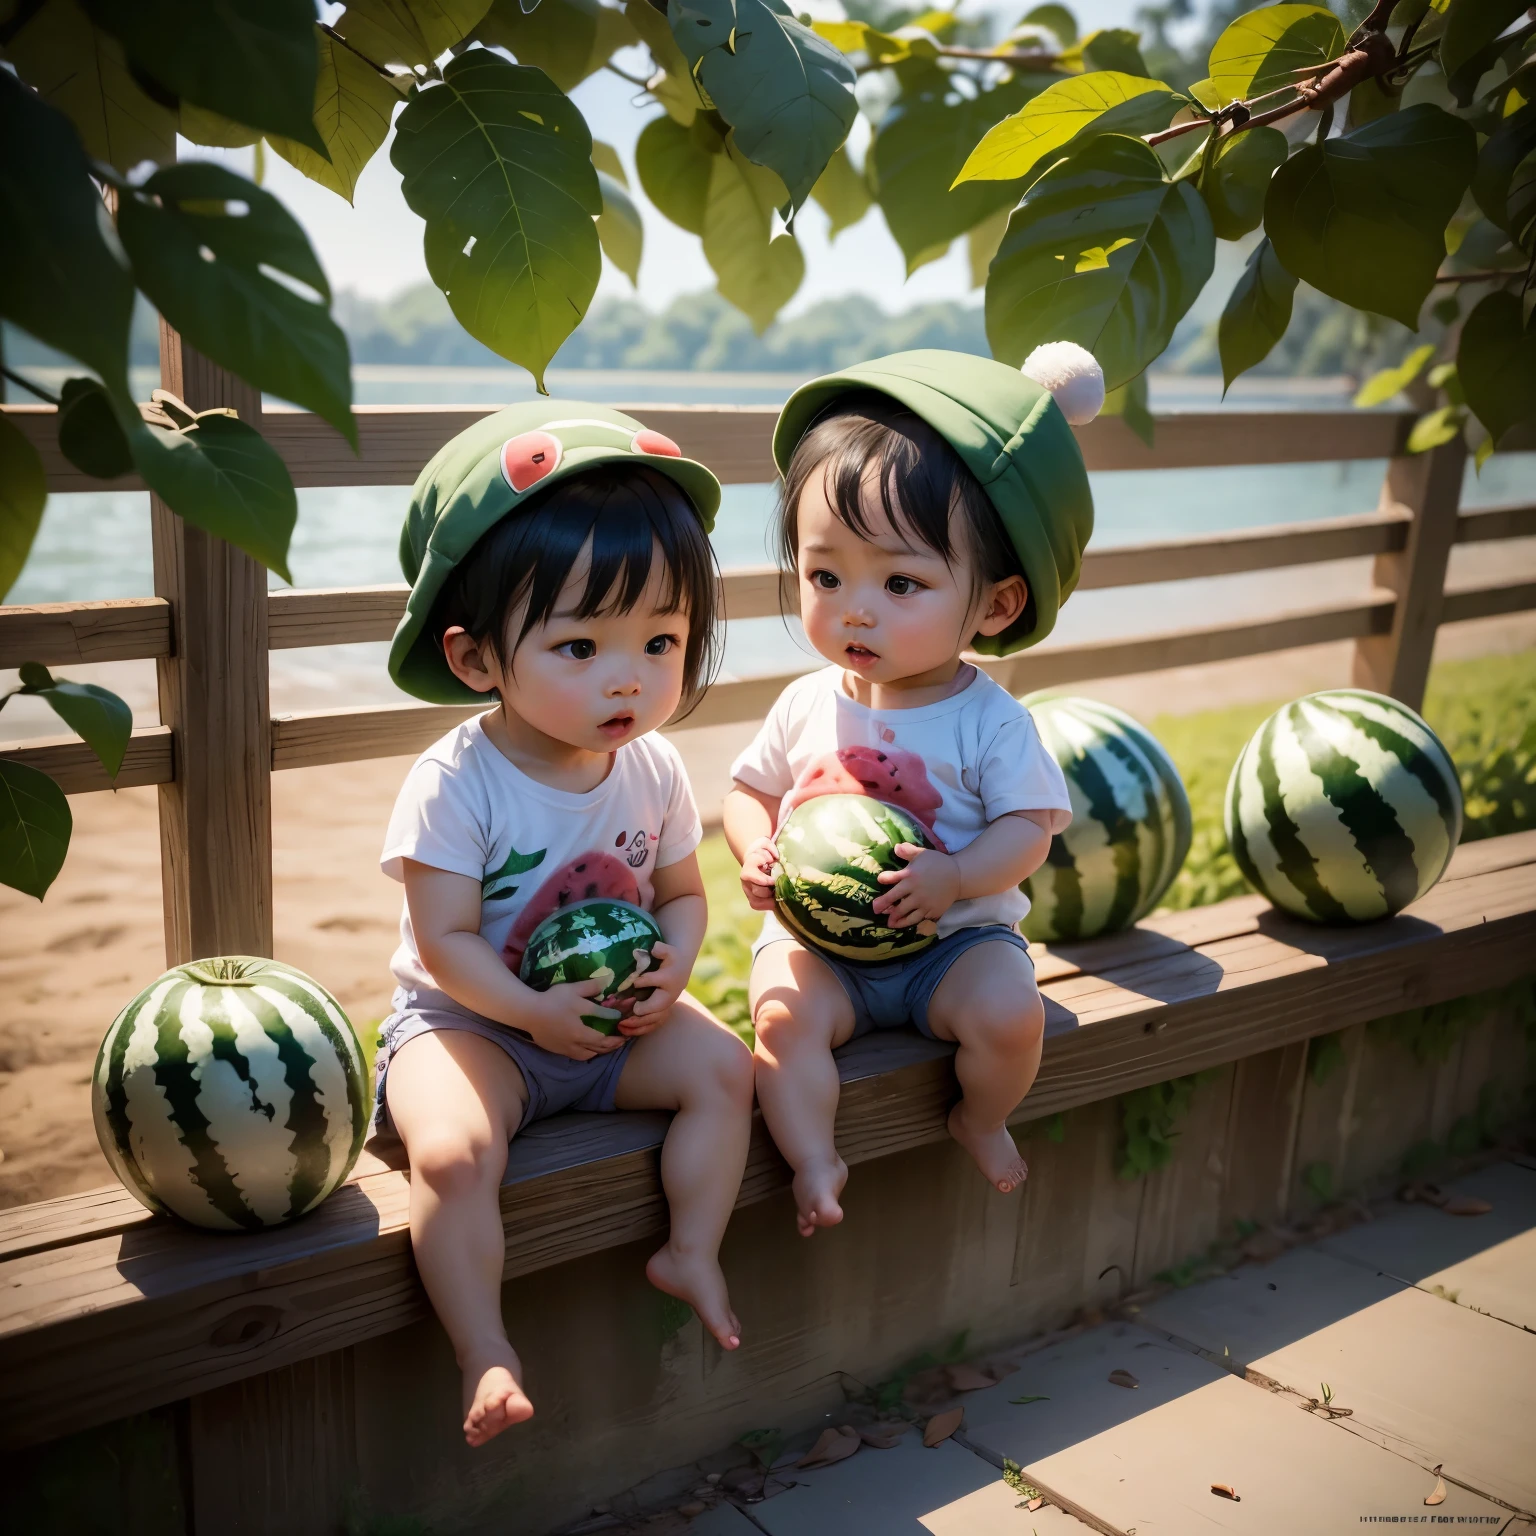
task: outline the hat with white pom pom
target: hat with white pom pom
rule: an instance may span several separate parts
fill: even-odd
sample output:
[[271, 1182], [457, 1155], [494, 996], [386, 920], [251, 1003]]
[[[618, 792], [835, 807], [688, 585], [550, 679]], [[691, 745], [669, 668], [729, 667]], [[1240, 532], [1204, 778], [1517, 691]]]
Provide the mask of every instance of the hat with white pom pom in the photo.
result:
[[1036, 643], [1052, 630], [1061, 605], [1078, 584], [1083, 552], [1093, 528], [1093, 507], [1086, 470], [1071, 427], [1091, 421], [1105, 402], [1103, 374], [1091, 353], [1071, 342], [1055, 342], [1036, 347], [1020, 371], [990, 359], [944, 350], [914, 350], [862, 363], [808, 383], [793, 394], [782, 411], [774, 434], [774, 457], [781, 472], [786, 472], [799, 440], [844, 394], [872, 390], [891, 396], [932, 426], [950, 445], [987, 494], [1021, 562], [1032, 599], [1025, 616], [998, 637], [976, 637], [975, 649], [1000, 656]]

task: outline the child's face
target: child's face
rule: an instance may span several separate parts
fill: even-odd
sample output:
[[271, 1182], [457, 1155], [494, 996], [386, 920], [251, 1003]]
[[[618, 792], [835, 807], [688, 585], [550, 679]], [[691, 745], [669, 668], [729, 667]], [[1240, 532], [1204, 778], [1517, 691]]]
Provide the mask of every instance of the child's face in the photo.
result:
[[[660, 611], [665, 589], [665, 564], [657, 546], [646, 588], [628, 612], [575, 617], [587, 584], [588, 553], [578, 558], [547, 622], [533, 626], [504, 668], [486, 647], [475, 644], [461, 628], [447, 631], [444, 648], [454, 673], [480, 691], [498, 690], [506, 710], [550, 739], [592, 752], [606, 753], [662, 725], [678, 708], [682, 693], [689, 620], [685, 613]], [[513, 612], [502, 646], [509, 655], [522, 625], [522, 610]]]
[[875, 536], [866, 539], [842, 523], [828, 500], [822, 475], [811, 474], [802, 492], [797, 514], [799, 590], [802, 624], [817, 652], [873, 684], [888, 684], [941, 671], [953, 662], [974, 634], [1001, 632], [1022, 610], [1026, 594], [1021, 578], [986, 585], [976, 596], [970, 558], [962, 537], [952, 567], [940, 553], [891, 525], [882, 508], [877, 486], [865, 488], [864, 512]]

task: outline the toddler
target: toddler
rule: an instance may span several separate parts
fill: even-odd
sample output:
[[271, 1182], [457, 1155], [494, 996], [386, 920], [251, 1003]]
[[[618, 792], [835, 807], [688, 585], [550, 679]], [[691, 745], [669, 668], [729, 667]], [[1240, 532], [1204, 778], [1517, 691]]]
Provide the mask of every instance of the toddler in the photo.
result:
[[[391, 650], [390, 671], [403, 688], [431, 701], [490, 704], [422, 753], [403, 784], [386, 836], [382, 868], [405, 887], [393, 1013], [381, 1029], [374, 1130], [401, 1139], [410, 1164], [410, 1224], [416, 1265], [463, 1373], [464, 1436], [474, 1446], [533, 1413], [500, 1312], [505, 1239], [498, 1200], [510, 1139], [522, 1127], [563, 1110], [664, 1109], [675, 1112], [660, 1158], [671, 1236], [646, 1267], [651, 1283], [690, 1304], [726, 1350], [740, 1339], [716, 1253], [745, 1167], [752, 1099], [752, 1060], [743, 1042], [683, 991], [706, 927], [706, 902], [695, 852], [702, 828], [678, 753], [654, 732], [700, 689], [717, 652], [716, 574], [707, 534], [720, 494], [715, 478], [666, 438], [603, 406], [538, 403], [499, 412], [447, 444], [419, 479], [400, 545], [412, 592]], [[643, 979], [650, 995], [621, 1009], [600, 1006], [598, 980], [533, 991], [516, 974], [530, 935], [554, 910], [591, 897], [619, 898], [651, 911], [664, 936]], [[583, 1016], [617, 1021], [613, 1035], [589, 1027]]]
[[[1044, 637], [1075, 583], [1093, 516], [1086, 475], [1067, 417], [1044, 386], [998, 362], [926, 350], [878, 360], [803, 387], [784, 408], [773, 444], [784, 477], [780, 509], [781, 564], [795, 576], [805, 634], [831, 665], [790, 684], [734, 767], [724, 824], [750, 904], [766, 914], [750, 977], [758, 1097], [767, 1126], [792, 1169], [800, 1233], [839, 1222], [846, 1171], [832, 1134], [840, 1087], [833, 1049], [865, 1031], [911, 1023], [928, 1036], [955, 1043], [960, 1096], [948, 1128], [1000, 1192], [1016, 1190], [1028, 1172], [1005, 1123], [1031, 1086], [1040, 1062], [1044, 1015], [1025, 941], [1015, 926], [1029, 908], [1019, 883], [1038, 868], [1071, 815], [1066, 783], [1023, 706], [960, 655], [967, 646], [1001, 655]], [[874, 907], [888, 927], [936, 934], [933, 944], [901, 960], [859, 964], [800, 944], [773, 915], [774, 833], [793, 806], [825, 793], [864, 793], [904, 808], [931, 834], [932, 850], [905, 843]], [[1102, 404], [1102, 378], [1089, 354], [1061, 343], [1035, 353], [1025, 367], [1062, 387], [1078, 420]]]

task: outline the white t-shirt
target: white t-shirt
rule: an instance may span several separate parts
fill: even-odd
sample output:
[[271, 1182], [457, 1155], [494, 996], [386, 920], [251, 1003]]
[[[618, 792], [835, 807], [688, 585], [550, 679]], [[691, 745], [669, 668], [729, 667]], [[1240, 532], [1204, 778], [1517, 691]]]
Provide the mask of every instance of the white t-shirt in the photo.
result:
[[[421, 754], [408, 774], [395, 803], [380, 861], [386, 875], [402, 881], [404, 859], [470, 877], [482, 884], [481, 934], [515, 973], [534, 928], [559, 906], [604, 895], [652, 909], [654, 872], [689, 855], [703, 834], [688, 778], [674, 746], [652, 733], [619, 747], [605, 781], [586, 793], [566, 792], [531, 779], [504, 756], [486, 735], [480, 716], [453, 729]], [[418, 953], [407, 908], [403, 905], [400, 942], [390, 970], [417, 1007], [467, 1010], [436, 987]]]
[[[955, 853], [973, 841], [991, 822], [1012, 811], [1047, 811], [1053, 836], [1072, 820], [1068, 790], [1059, 766], [1041, 742], [1028, 710], [978, 669], [961, 691], [932, 705], [877, 711], [856, 702], [842, 690], [843, 669], [833, 666], [795, 680], [780, 695], [755, 739], [731, 766], [733, 779], [766, 795], [782, 797], [779, 821], [797, 804], [825, 793], [863, 793], [902, 807], [931, 830], [941, 848]], [[1001, 893], [957, 901], [938, 922], [940, 937], [965, 927], [1016, 923], [1029, 911], [1029, 899], [1015, 886]], [[774, 920], [768, 913], [764, 937]]]

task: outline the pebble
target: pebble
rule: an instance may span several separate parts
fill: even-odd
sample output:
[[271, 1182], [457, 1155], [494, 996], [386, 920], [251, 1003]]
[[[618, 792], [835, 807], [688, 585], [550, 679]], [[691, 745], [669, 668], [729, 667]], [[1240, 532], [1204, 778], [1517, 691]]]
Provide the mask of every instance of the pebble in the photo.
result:
[[680, 1506], [678, 1513], [691, 1519], [706, 1512], [707, 1506], [701, 1501], [696, 1499]]

